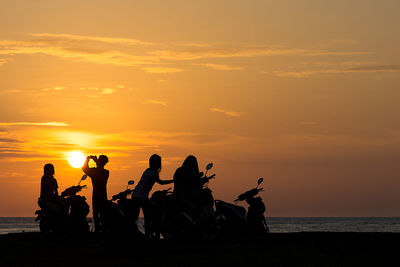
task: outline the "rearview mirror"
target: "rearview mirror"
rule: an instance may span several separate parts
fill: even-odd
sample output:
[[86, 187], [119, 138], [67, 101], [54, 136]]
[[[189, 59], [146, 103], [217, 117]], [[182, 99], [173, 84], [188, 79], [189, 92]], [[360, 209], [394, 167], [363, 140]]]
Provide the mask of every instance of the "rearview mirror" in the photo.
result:
[[128, 183], [128, 185], [133, 185], [134, 184], [134, 180], [129, 180]]
[[259, 178], [257, 184], [257, 186], [261, 184], [263, 182], [263, 178]]
[[209, 163], [206, 167], [206, 169], [207, 171], [211, 169], [212, 169], [213, 165], [213, 163]]
[[85, 173], [81, 178], [82, 182], [84, 180], [86, 180], [87, 176]]

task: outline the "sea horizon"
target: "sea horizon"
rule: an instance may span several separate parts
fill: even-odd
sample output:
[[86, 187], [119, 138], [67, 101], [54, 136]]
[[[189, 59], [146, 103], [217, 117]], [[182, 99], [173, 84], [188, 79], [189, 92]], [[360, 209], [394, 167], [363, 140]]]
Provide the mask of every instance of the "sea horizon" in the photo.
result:
[[[400, 217], [267, 217], [266, 219], [271, 233], [284, 233], [307, 232], [387, 232], [400, 233]], [[31, 232], [39, 232], [39, 223], [35, 221], [35, 217], [0, 217], [0, 234]], [[138, 218], [138, 224], [139, 230], [144, 231], [143, 226], [143, 217]], [[91, 217], [88, 217], [89, 221], [91, 222]]]

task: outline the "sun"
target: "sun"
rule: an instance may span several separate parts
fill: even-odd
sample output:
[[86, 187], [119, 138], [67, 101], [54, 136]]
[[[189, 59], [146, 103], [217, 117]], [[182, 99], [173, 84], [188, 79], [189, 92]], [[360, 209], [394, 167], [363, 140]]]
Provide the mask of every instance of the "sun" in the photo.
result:
[[78, 168], [82, 167], [84, 163], [86, 158], [85, 157], [83, 153], [78, 151], [73, 151], [75, 152], [70, 152], [68, 155], [68, 161], [72, 167], [77, 168]]

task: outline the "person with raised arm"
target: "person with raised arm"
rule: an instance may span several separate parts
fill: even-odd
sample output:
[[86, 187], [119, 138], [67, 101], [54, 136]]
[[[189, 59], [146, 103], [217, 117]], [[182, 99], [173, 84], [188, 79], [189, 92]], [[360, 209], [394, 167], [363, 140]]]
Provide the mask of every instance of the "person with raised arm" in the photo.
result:
[[[96, 156], [88, 156], [82, 168], [85, 174], [86, 174], [91, 178], [92, 182], [93, 189], [92, 198], [92, 202], [93, 218], [95, 226], [95, 232], [101, 232], [101, 219], [103, 216], [104, 208], [107, 202], [107, 183], [109, 176], [109, 171], [103, 168], [108, 162], [108, 157], [105, 155], [100, 155], [98, 159]], [[96, 168], [89, 168], [89, 161], [92, 159], [96, 164]]]

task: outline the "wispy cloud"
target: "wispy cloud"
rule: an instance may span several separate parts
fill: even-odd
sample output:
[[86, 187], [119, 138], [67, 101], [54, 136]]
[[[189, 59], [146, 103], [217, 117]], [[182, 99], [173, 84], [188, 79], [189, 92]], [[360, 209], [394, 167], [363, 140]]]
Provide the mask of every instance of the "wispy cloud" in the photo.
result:
[[347, 38], [340, 38], [336, 39], [332, 39], [331, 42], [334, 44], [347, 45], [351, 45], [359, 43], [358, 41], [353, 39]]
[[19, 143], [22, 141], [12, 138], [0, 138], [0, 143]]
[[154, 104], [158, 105], [167, 106], [167, 102], [158, 100], [148, 99], [144, 101], [141, 103], [146, 104]]
[[184, 71], [185, 70], [180, 68], [164, 67], [143, 67], [142, 69], [149, 73], [175, 73]]
[[108, 95], [113, 94], [116, 90], [112, 88], [103, 88], [101, 92], [101, 94]]
[[230, 71], [233, 70], [243, 70], [243, 67], [232, 66], [228, 65], [221, 64], [205, 63], [201, 63], [197, 64], [192, 64], [195, 65], [202, 66], [210, 68], [216, 70]]
[[7, 63], [9, 61], [6, 59], [0, 59], [0, 67]]
[[28, 35], [32, 36], [42, 38], [42, 40], [51, 41], [91, 41], [107, 43], [113, 44], [134, 45], [154, 45], [154, 43], [142, 41], [137, 39], [127, 38], [104, 37], [94, 36], [81, 35], [67, 34], [62, 34], [42, 33], [33, 33]]
[[343, 56], [362, 55], [369, 54], [369, 52], [363, 51], [337, 51], [314, 49], [279, 47], [255, 46], [207, 46], [203, 47], [183, 48], [151, 51], [148, 53], [161, 59], [176, 60], [192, 60], [210, 58], [235, 58], [239, 57], [243, 58], [250, 57], [277, 56], [302, 55], [307, 56]]
[[39, 42], [34, 40], [24, 41], [18, 41], [0, 40], [0, 55], [28, 55], [39, 54], [75, 60], [83, 62], [87, 62], [101, 64], [109, 64], [119, 66], [133, 66], [153, 64], [159, 61], [158, 59], [146, 55], [144, 56], [133, 55], [128, 53], [106, 49], [92, 48], [84, 47], [80, 45], [70, 45]]
[[[309, 48], [257, 45], [241, 45], [243, 46], [225, 44], [169, 43], [155, 43], [129, 38], [91, 36], [61, 33], [30, 33], [30, 39], [24, 40], [0, 40], [0, 54], [8, 57], [16, 55], [45, 55], [82, 62], [120, 66], [136, 66], [142, 68], [145, 72], [162, 74], [169, 73], [177, 73], [185, 70], [181, 67], [177, 67], [172, 65], [164, 66], [179, 61], [195, 61], [201, 59], [232, 58], [247, 58], [273, 56], [294, 56], [298, 55], [314, 57], [325, 56], [349, 56], [370, 54], [365, 51], [340, 51]], [[197, 64], [216, 70], [230, 71], [243, 69], [243, 67], [224, 64], [204, 63]], [[0, 66], [4, 64], [7, 60], [0, 59]]]
[[335, 74], [358, 73], [396, 73], [400, 72], [400, 65], [381, 65], [379, 66], [362, 66], [353, 68], [343, 69], [335, 69], [313, 70], [291, 71], [273, 71], [273, 74], [277, 76], [284, 77], [304, 78], [307, 77], [322, 74]]
[[42, 91], [59, 91], [64, 89], [64, 87], [60, 86], [55, 86], [57, 87], [47, 88], [43, 88]]
[[225, 46], [221, 47], [202, 47], [187, 49], [163, 50], [151, 51], [148, 53], [161, 59], [178, 60], [191, 60], [207, 58], [224, 58], [247, 57], [267, 56], [280, 55], [285, 55], [304, 54], [311, 51], [305, 49], [287, 48], [280, 48], [258, 47], [242, 47]]
[[0, 122], [0, 126], [45, 126], [58, 127], [62, 127], [71, 126], [67, 123], [63, 122]]
[[228, 116], [237, 117], [241, 116], [243, 114], [240, 112], [238, 112], [224, 109], [220, 108], [216, 108], [214, 107], [209, 109], [211, 112], [215, 112], [224, 114]]

